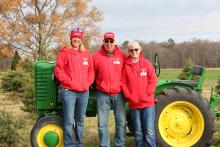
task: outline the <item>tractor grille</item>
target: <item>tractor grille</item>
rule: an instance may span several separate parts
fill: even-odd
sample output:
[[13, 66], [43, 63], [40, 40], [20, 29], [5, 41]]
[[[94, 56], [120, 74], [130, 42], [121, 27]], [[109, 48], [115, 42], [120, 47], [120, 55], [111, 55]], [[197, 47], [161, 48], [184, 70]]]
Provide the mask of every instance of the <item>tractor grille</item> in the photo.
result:
[[35, 63], [35, 89], [36, 105], [37, 109], [53, 109], [56, 107], [57, 103], [57, 90], [58, 88], [53, 76], [54, 66], [55, 65], [54, 62], [40, 61]]

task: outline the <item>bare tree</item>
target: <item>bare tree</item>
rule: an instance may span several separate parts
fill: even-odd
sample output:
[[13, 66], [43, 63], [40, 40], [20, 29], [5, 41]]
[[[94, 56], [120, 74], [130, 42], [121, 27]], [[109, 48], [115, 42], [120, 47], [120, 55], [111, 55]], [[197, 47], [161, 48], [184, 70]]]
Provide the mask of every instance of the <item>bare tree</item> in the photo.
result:
[[159, 53], [160, 59], [160, 63], [162, 68], [181, 68], [183, 67], [185, 62], [191, 60], [193, 64], [201, 65], [207, 67], [219, 67], [220, 65], [220, 42], [212, 42], [208, 40], [194, 39], [191, 41], [184, 42], [180, 43], [175, 43], [173, 39], [170, 39], [166, 42], [159, 43], [155, 42], [149, 42], [139, 41], [143, 49], [144, 56], [152, 61], [155, 53]]

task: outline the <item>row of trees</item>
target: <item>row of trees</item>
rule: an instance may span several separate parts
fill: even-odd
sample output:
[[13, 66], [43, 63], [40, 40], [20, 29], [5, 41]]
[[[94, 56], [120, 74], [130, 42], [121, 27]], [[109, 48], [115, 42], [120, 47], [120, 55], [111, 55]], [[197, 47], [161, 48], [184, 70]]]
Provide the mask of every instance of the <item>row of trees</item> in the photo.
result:
[[[159, 53], [160, 59], [160, 63], [162, 68], [182, 68], [185, 63], [190, 60], [191, 60], [193, 65], [194, 64], [201, 65], [207, 67], [220, 67], [220, 42], [212, 42], [208, 40], [205, 40], [195, 39], [191, 41], [179, 43], [175, 43], [174, 39], [169, 39], [168, 41], [160, 43], [153, 42], [149, 42], [149, 43], [143, 41], [139, 41], [143, 49], [144, 56], [152, 61], [153, 61], [155, 52]], [[125, 49], [127, 41], [122, 44], [122, 47]]]

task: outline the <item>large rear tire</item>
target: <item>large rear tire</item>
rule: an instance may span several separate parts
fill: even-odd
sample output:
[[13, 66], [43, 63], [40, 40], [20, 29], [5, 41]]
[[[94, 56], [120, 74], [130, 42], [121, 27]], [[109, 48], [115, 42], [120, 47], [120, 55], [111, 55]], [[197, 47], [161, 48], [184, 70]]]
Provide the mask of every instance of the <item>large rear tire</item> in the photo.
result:
[[210, 106], [202, 96], [196, 92], [192, 90], [187, 88], [176, 87], [174, 88], [168, 89], [162, 92], [155, 97], [157, 102], [156, 107], [156, 127], [157, 147], [167, 147], [171, 146], [186, 147], [192, 146], [197, 147], [206, 147], [212, 143], [213, 134], [214, 132], [214, 116], [211, 111]]
[[31, 131], [30, 138], [31, 146], [34, 147], [47, 147], [51, 146], [55, 147], [63, 147], [63, 136], [62, 123], [62, 119], [59, 117], [53, 116], [49, 116], [51, 117], [46, 117], [42, 118], [36, 122]]

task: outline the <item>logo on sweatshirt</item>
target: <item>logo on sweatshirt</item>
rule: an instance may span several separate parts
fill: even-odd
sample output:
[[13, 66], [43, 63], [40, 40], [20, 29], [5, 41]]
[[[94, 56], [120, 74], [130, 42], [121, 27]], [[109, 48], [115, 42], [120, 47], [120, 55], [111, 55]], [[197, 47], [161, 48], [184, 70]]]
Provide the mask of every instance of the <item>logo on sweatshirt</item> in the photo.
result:
[[88, 58], [82, 58], [83, 61], [83, 65], [88, 65]]
[[113, 58], [113, 64], [120, 64], [120, 58]]
[[140, 74], [140, 76], [147, 76], [147, 72], [146, 68], [142, 68]]

